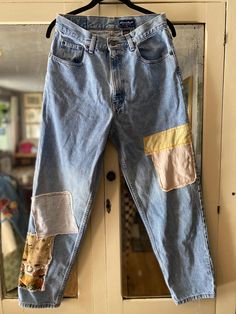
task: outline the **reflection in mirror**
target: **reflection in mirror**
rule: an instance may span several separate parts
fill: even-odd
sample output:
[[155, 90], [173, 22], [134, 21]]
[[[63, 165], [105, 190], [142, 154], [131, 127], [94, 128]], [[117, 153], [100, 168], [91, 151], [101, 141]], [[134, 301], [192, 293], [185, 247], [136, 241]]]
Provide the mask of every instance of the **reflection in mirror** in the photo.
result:
[[[150, 241], [144, 226], [122, 174], [121, 175], [121, 222], [122, 244], [122, 294], [124, 298], [159, 297], [170, 297], [169, 291], [166, 285], [158, 263], [151, 247]], [[180, 68], [182, 73], [184, 98], [187, 106], [189, 121], [191, 126], [193, 139], [193, 145], [195, 150], [197, 170], [201, 180], [202, 127], [203, 81], [204, 36], [204, 24], [189, 24], [187, 25], [175, 25], [177, 35], [173, 40]]]
[[[47, 25], [0, 25], [0, 147], [0, 205], [1, 221], [0, 225], [1, 229], [1, 285], [4, 298], [16, 298], [19, 272], [23, 251], [27, 229], [31, 203], [32, 184], [40, 130], [42, 97], [47, 64], [47, 59], [53, 34], [50, 39], [45, 39]], [[64, 296], [77, 296], [77, 270], [74, 266], [73, 276], [70, 277]]]

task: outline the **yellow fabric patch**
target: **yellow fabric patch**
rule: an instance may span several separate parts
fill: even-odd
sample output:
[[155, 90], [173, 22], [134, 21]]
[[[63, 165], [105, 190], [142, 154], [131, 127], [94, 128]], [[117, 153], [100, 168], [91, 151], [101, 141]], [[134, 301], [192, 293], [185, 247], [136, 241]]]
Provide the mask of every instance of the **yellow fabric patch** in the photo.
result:
[[179, 145], [191, 143], [192, 139], [191, 136], [191, 130], [188, 123], [182, 125], [159, 132], [153, 134], [148, 136], [144, 137], [144, 151], [146, 155], [152, 154], [152, 153], [167, 149], [172, 148]]
[[39, 238], [34, 234], [28, 233], [26, 239], [22, 260], [19, 278], [19, 283], [18, 281], [19, 286], [34, 291], [38, 290], [43, 291], [44, 289], [44, 284], [45, 278], [48, 268], [48, 266], [52, 258], [52, 254], [51, 254], [54, 241], [54, 236], [51, 236]]

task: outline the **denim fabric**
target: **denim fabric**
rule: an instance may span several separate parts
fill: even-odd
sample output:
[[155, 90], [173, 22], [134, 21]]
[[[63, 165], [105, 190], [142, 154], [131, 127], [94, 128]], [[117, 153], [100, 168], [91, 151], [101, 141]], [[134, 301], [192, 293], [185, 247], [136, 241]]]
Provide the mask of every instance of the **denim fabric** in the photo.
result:
[[31, 212], [28, 229], [28, 233], [19, 281], [19, 306], [32, 308], [57, 307], [61, 304], [64, 289], [81, 242], [82, 237], [85, 232], [101, 174], [101, 164], [106, 143], [109, 138], [117, 149], [121, 169], [148, 234], [155, 255], [175, 304], [181, 304], [191, 300], [215, 297], [214, 271], [209, 249], [207, 229], [204, 216], [199, 172], [196, 165], [187, 107], [184, 101], [182, 78], [171, 33], [168, 28], [165, 13], [136, 16], [107, 17], [103, 16], [79, 16], [67, 14], [58, 14], [48, 59], [43, 98], [41, 131], [34, 175]]
[[1, 215], [0, 224], [7, 220], [11, 223], [11, 225], [17, 233], [21, 242], [24, 243], [27, 231], [28, 221], [29, 215], [26, 209], [26, 207], [23, 190], [19, 183], [15, 178], [8, 175], [0, 172], [0, 211]]

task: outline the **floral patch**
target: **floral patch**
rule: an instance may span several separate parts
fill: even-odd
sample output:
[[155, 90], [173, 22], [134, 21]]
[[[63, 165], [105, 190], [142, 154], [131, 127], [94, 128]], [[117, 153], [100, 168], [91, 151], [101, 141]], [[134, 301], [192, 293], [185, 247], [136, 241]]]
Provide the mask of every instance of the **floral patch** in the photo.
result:
[[19, 281], [18, 283], [20, 287], [23, 287], [32, 291], [44, 291], [45, 277], [47, 273], [49, 264], [50, 264], [52, 257], [52, 251], [54, 240], [54, 236], [50, 236], [38, 238], [36, 234], [32, 234], [28, 233], [27, 236], [23, 254], [21, 266], [20, 270]]

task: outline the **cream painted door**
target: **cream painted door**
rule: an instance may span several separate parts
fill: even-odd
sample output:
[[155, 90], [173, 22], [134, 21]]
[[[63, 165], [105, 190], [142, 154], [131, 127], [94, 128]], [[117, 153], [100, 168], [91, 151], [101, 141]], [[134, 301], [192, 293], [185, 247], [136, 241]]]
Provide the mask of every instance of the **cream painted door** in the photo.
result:
[[[177, 307], [170, 298], [138, 298], [122, 299], [122, 288], [121, 241], [122, 234], [120, 211], [121, 207], [120, 190], [121, 176], [118, 163], [117, 154], [113, 146], [109, 142], [105, 151], [104, 172], [86, 234], [79, 253], [78, 270], [78, 298], [64, 299], [60, 308], [52, 309], [56, 313], [61, 313], [98, 314], [120, 314], [127, 313], [144, 314], [161, 313], [214, 314], [215, 301], [211, 300], [192, 302]], [[209, 227], [210, 245], [212, 249], [214, 262], [216, 262], [218, 216], [217, 211], [219, 186], [221, 105], [223, 78], [223, 70], [225, 7], [223, 3], [213, 3], [166, 3], [150, 4], [146, 2], [143, 6], [155, 12], [166, 12], [168, 19], [175, 23], [205, 23], [204, 80], [203, 93], [204, 97], [203, 116], [202, 167], [202, 176], [204, 196], [206, 207], [207, 222]], [[56, 12], [67, 12], [78, 7], [78, 3], [53, 2], [35, 3], [29, 1], [20, 3], [17, 1], [13, 2], [0, 2], [0, 24], [48, 24], [55, 16]], [[138, 11], [131, 10], [123, 5], [109, 5], [103, 4], [83, 13], [83, 15], [106, 15], [110, 16], [133, 15], [140, 15]], [[23, 309], [18, 306], [16, 299], [1, 299], [0, 313], [6, 314], [13, 313], [35, 313], [35, 309]], [[116, 180], [111, 182], [106, 179], [107, 172], [112, 170], [116, 173]], [[110, 199], [112, 205], [109, 214], [106, 208], [106, 199]], [[51, 312], [51, 309], [44, 309], [40, 312]]]
[[[105, 163], [105, 174], [113, 170], [116, 174], [116, 180], [111, 182], [105, 179], [105, 199], [111, 200], [111, 210], [105, 214], [107, 266], [107, 314], [124, 314], [165, 313], [172, 314], [181, 313], [192, 314], [196, 313], [207, 314], [215, 314], [215, 300], [210, 299], [191, 302], [182, 305], [176, 306], [171, 298], [167, 296], [165, 288], [150, 292], [149, 287], [152, 281], [152, 273], [147, 271], [146, 267], [153, 264], [153, 273], [158, 274], [155, 263], [147, 253], [142, 254], [133, 252], [140, 249], [136, 243], [127, 245], [129, 250], [124, 249], [123, 238], [131, 237], [133, 241], [138, 238], [137, 234], [132, 237], [132, 233], [137, 233], [136, 226], [129, 223], [133, 218], [130, 210], [125, 211], [122, 207], [125, 203], [122, 199], [124, 183], [120, 182], [123, 179], [119, 168], [117, 154], [110, 142], [106, 152]], [[194, 121], [200, 117], [196, 112], [196, 108], [192, 108], [192, 118], [193, 130], [197, 124], [202, 124], [201, 149], [201, 174], [203, 189], [203, 195], [206, 212], [206, 220], [208, 225], [210, 245], [214, 262], [216, 269], [218, 218], [217, 207], [219, 203], [220, 163], [220, 151], [223, 73], [224, 49], [225, 5], [221, 3], [166, 3], [150, 4], [146, 3], [145, 7], [156, 13], [166, 12], [167, 18], [179, 26], [180, 39], [187, 38], [183, 32], [184, 23], [194, 24], [196, 29], [204, 25], [203, 48], [203, 58], [199, 61], [203, 66], [204, 78], [202, 88], [203, 103], [201, 121]], [[126, 8], [122, 5], [117, 5], [115, 10], [108, 5], [101, 5], [100, 14], [106, 16], [139, 15], [134, 11]], [[182, 53], [187, 53], [182, 58], [187, 60], [191, 43], [183, 39], [186, 46]], [[140, 294], [134, 286], [140, 284], [140, 276], [145, 287], [140, 288]], [[124, 275], [125, 270], [124, 263], [129, 263], [128, 273]], [[141, 264], [141, 260], [146, 259], [144, 268]], [[130, 257], [129, 261], [125, 260], [128, 253]], [[191, 92], [187, 99], [191, 102]], [[136, 279], [132, 272], [137, 271]], [[196, 94], [195, 86], [191, 88]], [[140, 264], [138, 268], [134, 263]], [[161, 281], [159, 274], [157, 279]], [[182, 68], [183, 73], [187, 72]], [[122, 217], [126, 213], [127, 217]], [[124, 236], [125, 231], [128, 235]]]

